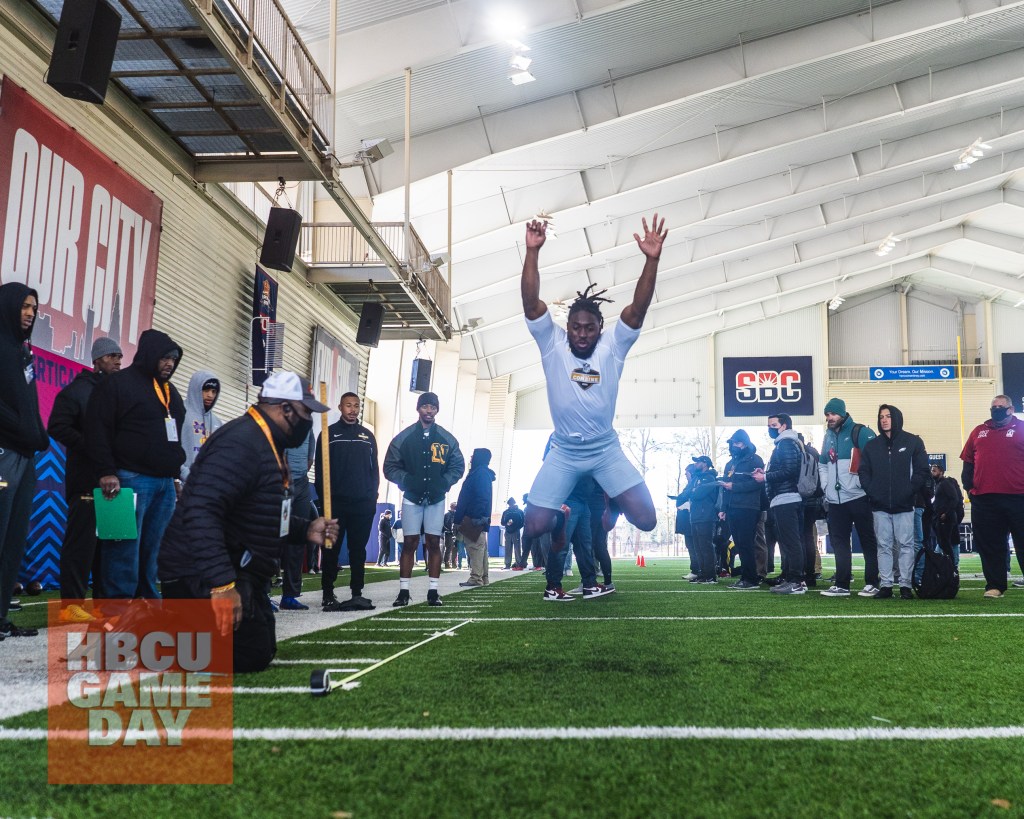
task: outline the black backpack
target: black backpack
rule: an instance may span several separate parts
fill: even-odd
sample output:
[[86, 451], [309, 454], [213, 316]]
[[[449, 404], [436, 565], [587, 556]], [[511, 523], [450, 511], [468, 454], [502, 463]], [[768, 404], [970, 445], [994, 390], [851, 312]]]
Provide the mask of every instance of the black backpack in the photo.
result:
[[[954, 599], [958, 593], [960, 582], [959, 572], [953, 561], [952, 555], [941, 549], [936, 550], [926, 547], [919, 552], [916, 559], [913, 585], [918, 597], [924, 599]], [[920, 580], [917, 579], [917, 569], [923, 564]]]

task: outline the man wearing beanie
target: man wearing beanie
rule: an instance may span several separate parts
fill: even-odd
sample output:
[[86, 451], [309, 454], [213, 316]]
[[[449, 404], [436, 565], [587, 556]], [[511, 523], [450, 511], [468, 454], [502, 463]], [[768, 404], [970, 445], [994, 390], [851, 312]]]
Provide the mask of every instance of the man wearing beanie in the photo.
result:
[[98, 481], [96, 469], [86, 450], [84, 434], [86, 409], [92, 393], [103, 378], [120, 370], [123, 353], [117, 342], [109, 337], [96, 338], [91, 350], [92, 370], [84, 370], [56, 396], [49, 419], [48, 430], [50, 436], [66, 448], [65, 496], [69, 507], [60, 559], [61, 620], [69, 622], [86, 622], [95, 618], [84, 606], [90, 571], [93, 579], [93, 599], [101, 599], [103, 595], [100, 564], [101, 550], [97, 550], [95, 509], [92, 492]]
[[834, 585], [821, 592], [824, 597], [849, 597], [852, 579], [852, 561], [851, 532], [855, 529], [861, 545], [865, 563], [864, 587], [858, 596], [873, 597], [878, 594], [879, 580], [877, 546], [871, 507], [859, 480], [860, 450], [876, 435], [871, 429], [861, 424], [855, 424], [842, 399], [832, 398], [826, 405], [824, 411], [827, 427], [819, 458], [819, 478], [828, 506], [827, 518], [830, 540], [835, 555], [836, 571]]
[[462, 485], [454, 513], [453, 522], [463, 535], [467, 551], [470, 570], [469, 580], [459, 585], [463, 586], [480, 586], [489, 584], [488, 543], [492, 505], [492, 485], [496, 476], [489, 466], [491, 455], [490, 449], [478, 448], [473, 451], [468, 474]]
[[505, 570], [511, 569], [513, 564], [518, 565], [525, 565], [525, 558], [522, 551], [521, 532], [525, 522], [524, 514], [518, 506], [514, 496], [507, 499], [507, 509], [503, 512], [500, 523], [504, 530]]
[[109, 541], [104, 544], [102, 567], [103, 590], [107, 599], [160, 598], [157, 586], [157, 561], [160, 542], [176, 505], [175, 483], [186, 457], [180, 440], [186, 410], [180, 395], [169, 380], [182, 358], [182, 349], [166, 333], [149, 328], [140, 335], [135, 356], [130, 366], [103, 378], [96, 387], [87, 406], [85, 428], [87, 454], [96, 465], [104, 502], [117, 496], [122, 488], [131, 488], [136, 498], [137, 538], [130, 540]]
[[435, 423], [440, 401], [432, 391], [420, 395], [417, 402], [418, 421], [400, 432], [391, 442], [386, 453], [383, 470], [385, 477], [403, 491], [402, 516], [403, 543], [400, 558], [400, 592], [393, 606], [409, 605], [411, 576], [420, 534], [424, 536], [426, 560], [429, 578], [428, 604], [434, 606], [443, 605], [438, 591], [441, 566], [440, 538], [443, 526], [445, 494], [463, 475], [465, 464], [458, 442], [452, 434]]

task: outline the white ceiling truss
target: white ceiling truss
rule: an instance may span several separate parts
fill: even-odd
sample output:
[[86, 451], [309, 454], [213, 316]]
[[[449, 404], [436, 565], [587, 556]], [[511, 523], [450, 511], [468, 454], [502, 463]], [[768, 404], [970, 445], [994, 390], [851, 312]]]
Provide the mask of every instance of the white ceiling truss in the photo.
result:
[[[356, 151], [362, 138], [389, 137], [396, 151], [364, 174], [355, 171], [345, 185], [374, 195], [374, 220], [404, 217], [404, 66], [412, 66], [411, 217], [417, 232], [434, 252], [448, 249], [450, 170], [454, 324], [476, 326], [465, 334], [463, 355], [481, 359], [486, 376], [511, 375], [511, 389], [528, 389], [543, 380], [537, 355], [523, 323], [518, 293], [524, 222], [542, 211], [553, 216], [557, 235], [542, 250], [542, 298], [569, 299], [592, 281], [610, 288], [612, 316], [628, 303], [642, 262], [631, 235], [656, 210], [670, 226], [656, 292], [637, 351], [654, 350], [813, 305], [903, 283], [969, 300], [1024, 304], [1024, 1], [983, 0], [643, 0], [621, 3], [523, 0], [518, 5], [529, 27], [518, 39], [530, 45], [536, 82], [514, 87], [507, 79], [509, 47], [486, 32], [486, 3], [384, 0], [369, 11], [340, 15], [336, 151]], [[326, 7], [331, 0], [283, 0], [318, 54], [326, 53]], [[966, 171], [953, 170], [960, 153], [978, 139], [992, 147]], [[888, 256], [875, 253], [889, 234], [900, 240]]]

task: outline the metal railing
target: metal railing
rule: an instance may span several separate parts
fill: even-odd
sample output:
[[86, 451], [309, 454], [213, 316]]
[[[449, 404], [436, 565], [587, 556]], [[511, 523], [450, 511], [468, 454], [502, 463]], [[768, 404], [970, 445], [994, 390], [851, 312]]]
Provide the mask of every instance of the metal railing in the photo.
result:
[[331, 88], [326, 78], [321, 72], [281, 6], [278, 0], [208, 0], [236, 38], [249, 66], [258, 70], [277, 91], [276, 107], [288, 115], [303, 130], [307, 146], [326, 155], [333, 140], [333, 113], [331, 109]]
[[[870, 381], [870, 371], [874, 366], [859, 365], [853, 366], [829, 367], [828, 376], [830, 381], [846, 381], [850, 382], [865, 381]], [[995, 375], [995, 365], [989, 364], [969, 364], [962, 366], [962, 378], [967, 379], [993, 379]], [[897, 367], [912, 366], [921, 366], [918, 364], [910, 365], [893, 364], [881, 366]], [[948, 365], [955, 371], [956, 365]]]
[[[400, 222], [376, 222], [371, 225], [395, 257], [404, 263], [397, 275], [413, 290], [431, 301], [436, 309], [447, 321], [450, 314], [450, 290], [446, 279], [432, 262], [430, 254], [415, 230], [410, 227], [408, 249], [406, 245], [405, 224]], [[314, 223], [301, 226], [300, 245], [303, 258], [309, 265], [322, 267], [384, 265], [383, 261], [353, 225], [346, 223]]]

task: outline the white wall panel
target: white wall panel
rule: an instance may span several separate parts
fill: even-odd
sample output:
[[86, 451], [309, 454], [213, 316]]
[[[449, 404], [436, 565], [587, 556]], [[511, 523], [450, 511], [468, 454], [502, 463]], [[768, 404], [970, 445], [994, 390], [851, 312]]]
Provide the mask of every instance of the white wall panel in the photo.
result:
[[961, 316], [957, 308], [956, 298], [941, 298], [911, 291], [907, 298], [907, 312], [910, 358], [911, 363], [915, 361], [955, 360], [957, 336], [961, 334]]
[[899, 294], [889, 291], [880, 293], [851, 305], [846, 305], [829, 316], [829, 362], [832, 367], [884, 364], [895, 365], [902, 363], [901, 332], [899, 314]]

